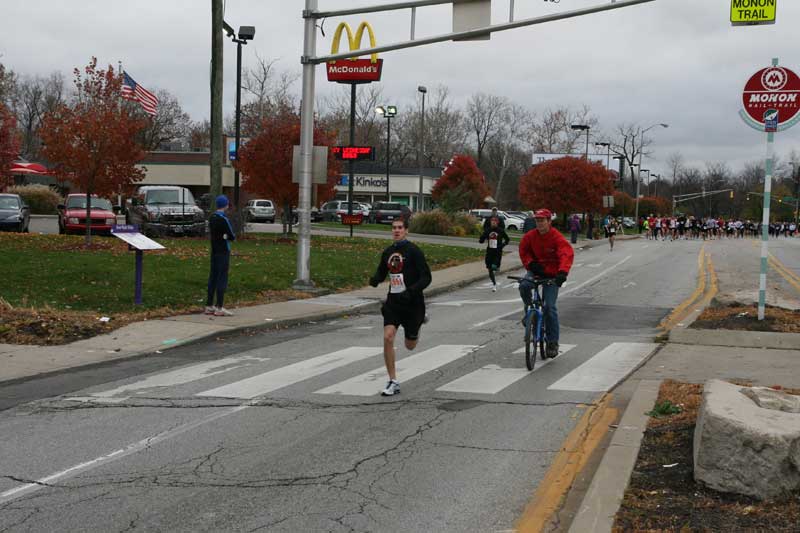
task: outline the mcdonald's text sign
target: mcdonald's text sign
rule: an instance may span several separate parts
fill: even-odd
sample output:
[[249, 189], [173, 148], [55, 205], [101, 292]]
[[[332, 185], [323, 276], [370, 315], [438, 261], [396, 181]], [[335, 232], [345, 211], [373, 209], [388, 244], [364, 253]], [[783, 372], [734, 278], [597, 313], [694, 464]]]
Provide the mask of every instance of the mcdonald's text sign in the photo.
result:
[[[356, 54], [352, 58], [336, 61], [332, 61], [327, 64], [327, 73], [328, 81], [343, 83], [367, 83], [380, 81], [382, 70], [383, 60], [378, 58], [376, 54], [371, 54], [370, 59], [358, 59]], [[366, 31], [370, 44], [373, 49], [376, 45], [374, 31], [368, 22], [361, 22], [354, 33], [351, 28], [345, 21], [338, 25], [333, 37], [331, 51], [332, 55], [338, 53], [342, 37], [345, 35], [350, 51], [356, 52], [360, 49], [362, 37]]]

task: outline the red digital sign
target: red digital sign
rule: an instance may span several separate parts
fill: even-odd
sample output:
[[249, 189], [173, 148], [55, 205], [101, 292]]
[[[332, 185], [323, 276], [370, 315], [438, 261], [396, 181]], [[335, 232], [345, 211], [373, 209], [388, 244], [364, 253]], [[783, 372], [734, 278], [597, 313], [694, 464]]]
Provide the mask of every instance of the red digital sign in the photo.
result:
[[331, 150], [337, 160], [355, 161], [364, 160], [375, 160], [375, 149], [371, 146], [335, 146], [331, 148]]

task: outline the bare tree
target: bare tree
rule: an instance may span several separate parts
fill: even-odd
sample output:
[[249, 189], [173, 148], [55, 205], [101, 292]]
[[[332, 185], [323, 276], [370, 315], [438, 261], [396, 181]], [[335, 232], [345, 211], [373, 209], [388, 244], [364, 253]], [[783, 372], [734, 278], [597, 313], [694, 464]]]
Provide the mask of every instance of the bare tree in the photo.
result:
[[245, 135], [252, 136], [257, 133], [258, 126], [265, 118], [296, 109], [298, 102], [297, 97], [293, 90], [293, 86], [300, 76], [298, 72], [287, 70], [280, 70], [277, 66], [277, 60], [269, 60], [256, 54], [256, 62], [254, 67], [244, 69], [242, 76], [243, 103], [241, 108], [242, 116], [242, 129]]
[[637, 124], [621, 124], [617, 126], [615, 134], [611, 141], [611, 151], [615, 154], [622, 157], [626, 165], [631, 171], [631, 187], [630, 192], [635, 194], [636, 188], [636, 182], [639, 176], [638, 173], [633, 171], [633, 165], [638, 163], [641, 156], [648, 154], [647, 148], [652, 144], [652, 140], [648, 139], [643, 136], [643, 130], [641, 126]]
[[189, 125], [187, 133], [187, 143], [190, 151], [210, 151], [210, 121], [206, 119], [202, 121], [193, 122]]
[[[383, 94], [381, 86], [371, 84], [361, 87], [356, 93], [355, 124], [355, 135], [356, 143], [377, 146], [382, 144], [380, 140], [384, 131], [381, 117], [375, 113], [375, 108], [383, 103]], [[344, 145], [349, 144], [350, 118], [350, 86], [340, 88], [331, 96], [323, 100], [323, 107], [326, 111], [322, 121], [330, 128], [338, 132], [337, 142]]]
[[482, 93], [476, 93], [471, 96], [467, 104], [466, 113], [467, 121], [475, 137], [476, 159], [477, 165], [481, 167], [483, 160], [483, 153], [487, 145], [499, 132], [502, 127], [503, 119], [510, 104], [509, 100], [504, 97]]
[[673, 188], [677, 187], [677, 194], [682, 194], [682, 188], [681, 172], [684, 166], [684, 158], [680, 152], [672, 152], [667, 159], [667, 165], [671, 173], [672, 184]]
[[495, 199], [500, 203], [503, 196], [503, 187], [505, 178], [511, 173], [522, 175], [531, 163], [530, 154], [523, 148], [532, 119], [531, 113], [518, 104], [508, 103], [501, 116], [501, 124], [496, 135], [490, 141], [487, 146], [484, 170], [494, 188]]
[[4, 65], [0, 62], [0, 104], [4, 105], [8, 108], [12, 108], [12, 100], [15, 92], [17, 81], [17, 75], [11, 70], [6, 69]]
[[159, 101], [157, 114], [149, 119], [147, 127], [141, 132], [140, 142], [143, 148], [148, 151], [160, 149], [172, 149], [172, 143], [179, 143], [182, 150], [188, 147], [187, 139], [192, 122], [189, 116], [182, 108], [176, 97], [164, 89], [155, 91]]
[[546, 109], [537, 117], [533, 117], [530, 123], [528, 134], [530, 145], [534, 153], [562, 153], [571, 154], [584, 152], [578, 147], [584, 133], [571, 129], [571, 124], [584, 124], [596, 129], [598, 122], [597, 118], [592, 116], [590, 107], [584, 105], [577, 109], [572, 109], [567, 106]]
[[59, 72], [55, 72], [48, 77], [28, 76], [17, 82], [12, 95], [12, 105], [22, 137], [21, 153], [28, 159], [37, 159], [41, 149], [41, 140], [39, 136], [39, 130], [42, 119], [46, 113], [53, 110], [65, 100], [63, 76]]

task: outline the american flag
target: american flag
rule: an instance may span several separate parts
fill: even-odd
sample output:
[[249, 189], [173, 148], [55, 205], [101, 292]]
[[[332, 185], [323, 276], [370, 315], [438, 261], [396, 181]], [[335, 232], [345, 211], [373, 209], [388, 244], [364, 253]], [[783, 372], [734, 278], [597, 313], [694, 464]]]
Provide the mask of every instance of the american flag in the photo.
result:
[[127, 73], [123, 71], [124, 79], [121, 92], [123, 98], [139, 102], [143, 109], [148, 115], [152, 116], [156, 115], [159, 99], [153, 94], [134, 81]]

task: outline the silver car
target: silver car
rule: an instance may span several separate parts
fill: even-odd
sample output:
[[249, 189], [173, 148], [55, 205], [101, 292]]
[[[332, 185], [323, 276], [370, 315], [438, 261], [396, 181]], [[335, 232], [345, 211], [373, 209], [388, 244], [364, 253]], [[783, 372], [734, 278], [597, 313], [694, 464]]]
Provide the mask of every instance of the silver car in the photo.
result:
[[257, 222], [261, 221], [263, 222], [274, 223], [275, 219], [275, 210], [273, 202], [271, 200], [259, 199], [254, 199], [247, 202], [245, 209], [245, 216], [248, 221]]

